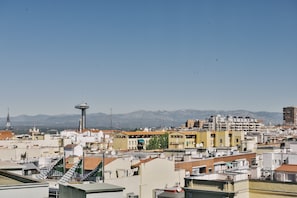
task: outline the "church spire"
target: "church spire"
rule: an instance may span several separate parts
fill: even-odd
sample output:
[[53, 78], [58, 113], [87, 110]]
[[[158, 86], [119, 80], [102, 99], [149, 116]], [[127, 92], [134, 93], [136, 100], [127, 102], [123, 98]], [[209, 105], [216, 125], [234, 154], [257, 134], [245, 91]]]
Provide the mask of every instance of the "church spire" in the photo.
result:
[[9, 108], [8, 107], [8, 111], [6, 123], [6, 130], [11, 130], [12, 129], [11, 125], [9, 112]]

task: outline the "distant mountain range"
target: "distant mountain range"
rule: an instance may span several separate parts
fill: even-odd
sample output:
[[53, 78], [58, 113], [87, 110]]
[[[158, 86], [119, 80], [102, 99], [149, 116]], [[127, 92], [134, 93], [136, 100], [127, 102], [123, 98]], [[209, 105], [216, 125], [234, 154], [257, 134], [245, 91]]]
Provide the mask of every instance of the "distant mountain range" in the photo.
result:
[[[270, 124], [274, 125], [282, 123], [282, 113], [276, 112], [253, 112], [244, 110], [224, 111], [189, 110], [163, 111], [149, 111], [142, 110], [124, 114], [115, 114], [111, 115], [102, 113], [97, 113], [87, 114], [87, 127], [92, 128], [103, 128], [124, 129], [131, 129], [149, 127], [179, 126], [184, 123], [189, 119], [205, 119], [211, 117], [209, 116], [219, 114], [223, 116], [247, 116], [261, 120], [267, 125]], [[41, 128], [78, 128], [80, 114], [73, 115], [36, 115], [32, 116], [26, 115], [15, 116], [10, 118], [12, 126], [16, 128], [25, 127], [31, 127], [35, 126]], [[6, 118], [1, 118], [0, 120], [1, 128], [4, 128], [6, 122]]]

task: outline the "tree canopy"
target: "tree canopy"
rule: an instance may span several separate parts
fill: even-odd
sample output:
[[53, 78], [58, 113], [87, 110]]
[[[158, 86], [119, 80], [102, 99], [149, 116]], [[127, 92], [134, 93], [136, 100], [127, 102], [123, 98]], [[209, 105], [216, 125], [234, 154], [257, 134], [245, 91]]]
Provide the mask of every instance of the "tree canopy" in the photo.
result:
[[168, 148], [168, 133], [166, 133], [164, 134], [159, 136], [155, 136], [150, 139], [148, 145], [146, 147], [147, 150], [161, 149], [165, 149]]

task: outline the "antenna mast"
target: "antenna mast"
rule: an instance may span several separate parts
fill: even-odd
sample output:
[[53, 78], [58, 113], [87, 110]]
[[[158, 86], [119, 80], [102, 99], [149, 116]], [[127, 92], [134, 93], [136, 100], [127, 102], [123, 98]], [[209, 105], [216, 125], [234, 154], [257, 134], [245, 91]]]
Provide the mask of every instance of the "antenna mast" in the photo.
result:
[[112, 130], [113, 125], [112, 120], [112, 107], [110, 110], [110, 129]]

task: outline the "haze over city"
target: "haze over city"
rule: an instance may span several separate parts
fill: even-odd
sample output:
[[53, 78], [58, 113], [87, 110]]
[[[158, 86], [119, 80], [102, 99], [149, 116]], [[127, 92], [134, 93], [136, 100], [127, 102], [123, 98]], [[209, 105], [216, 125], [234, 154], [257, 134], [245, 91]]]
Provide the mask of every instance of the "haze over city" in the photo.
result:
[[89, 112], [100, 112], [109, 113], [112, 107], [113, 113], [124, 113], [140, 110], [175, 110], [180, 109], [225, 110], [243, 109], [253, 111], [264, 111], [281, 112], [284, 106], [297, 106], [297, 77], [297, 2], [292, 0], [234, 1], [113, 1], [0, 1], [0, 61], [1, 69], [0, 88], [1, 92], [0, 117], [6, 116], [8, 108], [12, 116], [23, 114], [66, 114], [79, 113], [73, 106], [86, 101], [90, 106]]

